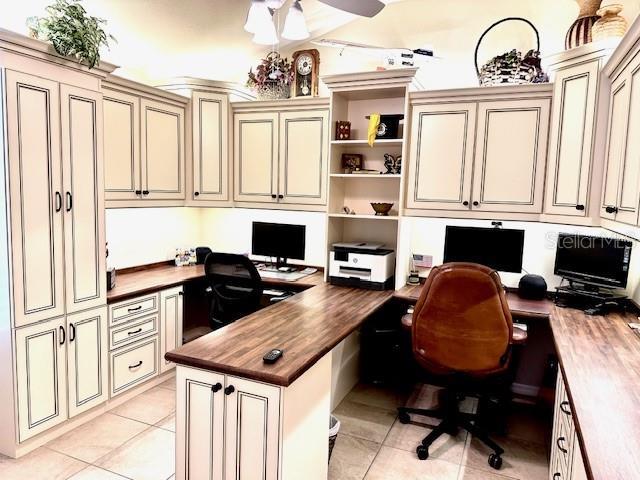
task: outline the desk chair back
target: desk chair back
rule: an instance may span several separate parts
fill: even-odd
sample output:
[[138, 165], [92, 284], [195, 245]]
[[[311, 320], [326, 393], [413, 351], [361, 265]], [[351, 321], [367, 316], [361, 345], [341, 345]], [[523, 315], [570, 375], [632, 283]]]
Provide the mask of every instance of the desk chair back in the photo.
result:
[[261, 278], [256, 268], [250, 259], [242, 255], [213, 252], [207, 255], [204, 264], [206, 278], [211, 290], [210, 323], [214, 330], [234, 321], [259, 309], [263, 290]]
[[412, 331], [412, 346], [415, 359], [425, 369], [435, 374], [461, 373], [476, 376], [483, 376], [506, 371], [510, 358], [510, 345], [513, 329], [512, 319], [500, 278], [496, 271], [478, 264], [453, 262], [433, 268], [423, 288], [413, 314]]

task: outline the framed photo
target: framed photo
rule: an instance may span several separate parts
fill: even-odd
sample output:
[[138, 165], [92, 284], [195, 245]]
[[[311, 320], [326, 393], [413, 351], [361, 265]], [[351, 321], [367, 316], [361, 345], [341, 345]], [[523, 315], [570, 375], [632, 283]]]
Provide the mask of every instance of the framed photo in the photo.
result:
[[363, 163], [363, 155], [361, 154], [343, 153], [341, 157], [341, 163], [344, 170], [351, 172], [357, 169], [362, 169]]

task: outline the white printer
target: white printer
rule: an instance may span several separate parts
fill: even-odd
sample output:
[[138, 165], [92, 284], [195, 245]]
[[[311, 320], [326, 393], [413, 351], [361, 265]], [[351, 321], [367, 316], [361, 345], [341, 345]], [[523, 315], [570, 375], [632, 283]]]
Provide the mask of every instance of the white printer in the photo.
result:
[[329, 280], [332, 284], [357, 287], [378, 290], [392, 288], [394, 283], [395, 254], [393, 250], [384, 248], [384, 244], [360, 242], [340, 243], [333, 244], [330, 254], [329, 271]]

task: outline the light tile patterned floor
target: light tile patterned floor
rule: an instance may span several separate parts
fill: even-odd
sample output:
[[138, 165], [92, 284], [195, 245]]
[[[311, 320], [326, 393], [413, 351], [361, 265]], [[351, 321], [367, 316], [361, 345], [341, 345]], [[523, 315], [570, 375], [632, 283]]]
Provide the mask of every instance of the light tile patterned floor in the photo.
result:
[[[535, 480], [547, 479], [547, 439], [549, 432], [536, 412], [518, 411], [512, 416], [508, 435], [498, 439], [506, 450], [503, 467], [498, 473], [487, 466], [487, 449], [462, 431], [457, 437], [443, 436], [430, 450], [430, 459], [420, 462], [415, 455], [415, 446], [428, 432], [428, 424], [412, 423], [404, 426], [397, 421], [395, 407], [404, 404], [428, 408], [435, 403], [436, 388], [425, 386], [419, 387], [409, 395], [359, 384], [335, 410], [342, 424], [329, 467], [329, 480]], [[0, 456], [0, 479], [7, 480], [174, 480], [175, 419], [175, 384], [171, 379], [84, 425], [17, 460]], [[476, 405], [469, 401], [464, 408], [471, 411]]]

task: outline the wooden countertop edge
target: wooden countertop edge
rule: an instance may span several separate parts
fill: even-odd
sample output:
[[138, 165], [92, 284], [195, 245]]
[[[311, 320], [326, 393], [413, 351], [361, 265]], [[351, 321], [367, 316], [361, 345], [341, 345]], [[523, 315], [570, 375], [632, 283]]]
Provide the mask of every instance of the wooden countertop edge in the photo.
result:
[[177, 286], [182, 285], [188, 281], [199, 278], [200, 277], [194, 277], [191, 279], [183, 279], [170, 282], [163, 283], [160, 285], [152, 285], [138, 289], [132, 292], [126, 292], [121, 294], [117, 294], [110, 296], [107, 292], [107, 304], [110, 304], [129, 299], [138, 296], [145, 295], [151, 293], [155, 293], [165, 289], [170, 288]]

